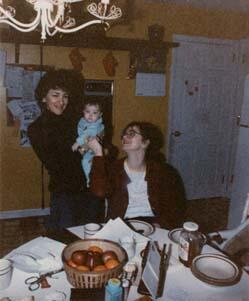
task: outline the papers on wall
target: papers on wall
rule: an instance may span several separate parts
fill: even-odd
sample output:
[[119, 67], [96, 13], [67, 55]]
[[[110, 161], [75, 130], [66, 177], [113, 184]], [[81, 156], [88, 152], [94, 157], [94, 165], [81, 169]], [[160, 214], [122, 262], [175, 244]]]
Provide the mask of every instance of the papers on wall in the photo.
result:
[[30, 146], [30, 142], [27, 134], [27, 130], [30, 123], [31, 123], [39, 116], [41, 112], [39, 107], [36, 101], [31, 101], [16, 99], [12, 100], [7, 103], [8, 108], [14, 117], [19, 119], [20, 121], [20, 145], [24, 147], [28, 147]]
[[38, 83], [42, 75], [40, 71], [36, 71], [24, 70], [23, 73], [23, 91], [22, 98], [24, 99], [31, 100], [35, 100], [35, 90]]
[[8, 98], [21, 98], [24, 100], [30, 101], [34, 101], [35, 99], [34, 92], [39, 81], [44, 72], [30, 70], [26, 70], [24, 67], [15, 65], [10, 65], [6, 64], [5, 86], [7, 87], [8, 93]]
[[6, 70], [5, 85], [7, 88], [8, 93], [8, 97], [22, 98], [22, 84], [23, 70], [25, 70], [21, 67], [7, 65]]
[[166, 77], [164, 73], [137, 73], [136, 76], [136, 90], [135, 95], [138, 96], [165, 96], [166, 91], [165, 90], [166, 81]]
[[35, 90], [38, 83], [40, 79], [44, 72], [30, 70], [26, 70], [24, 67], [16, 65], [6, 65], [5, 84], [7, 88], [7, 106], [11, 114], [14, 119], [19, 119], [20, 123], [20, 145], [24, 147], [30, 147], [30, 142], [27, 133], [28, 126], [39, 116], [41, 112], [37, 102], [35, 99]]

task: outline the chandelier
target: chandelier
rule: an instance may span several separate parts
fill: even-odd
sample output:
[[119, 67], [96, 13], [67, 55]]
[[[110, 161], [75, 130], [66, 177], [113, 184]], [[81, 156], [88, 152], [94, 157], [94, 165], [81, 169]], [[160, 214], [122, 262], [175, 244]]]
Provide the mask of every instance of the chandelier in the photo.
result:
[[70, 16], [72, 3], [84, 1], [82, 0], [24, 0], [34, 6], [32, 7], [36, 13], [34, 20], [29, 23], [24, 23], [19, 21], [15, 18], [16, 12], [15, 8], [11, 6], [4, 8], [3, 1], [5, 0], [0, 0], [0, 23], [5, 23], [22, 32], [30, 32], [36, 29], [40, 24], [41, 30], [41, 40], [45, 41], [47, 35], [50, 36], [54, 36], [57, 32], [64, 33], [72, 33], [80, 30], [94, 24], [104, 24], [107, 30], [110, 26], [109, 21], [117, 19], [121, 17], [122, 13], [120, 8], [110, 4], [110, 0], [101, 0], [98, 4], [91, 2], [87, 7], [87, 12], [96, 18], [98, 18], [76, 26], [76, 21], [74, 17]]

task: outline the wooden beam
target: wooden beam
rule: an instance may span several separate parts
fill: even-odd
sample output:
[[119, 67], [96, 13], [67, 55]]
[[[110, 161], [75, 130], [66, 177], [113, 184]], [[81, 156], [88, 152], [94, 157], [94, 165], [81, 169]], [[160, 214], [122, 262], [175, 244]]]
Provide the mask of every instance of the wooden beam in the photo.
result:
[[19, 63], [20, 53], [20, 44], [19, 43], [15, 43], [15, 63], [18, 64]]
[[[102, 49], [119, 50], [130, 51], [136, 49], [142, 48], [146, 48], [167, 49], [179, 46], [179, 43], [168, 42], [154, 43], [148, 40], [134, 39], [121, 38], [107, 37], [99, 35], [86, 35], [83, 30], [82, 32], [64, 35], [58, 33], [56, 36], [47, 38], [45, 42], [44, 41], [44, 46], [51, 46], [74, 47]], [[11, 43], [40, 45], [42, 43], [40, 39], [40, 32], [22, 33], [17, 31], [13, 29], [0, 29], [0, 42], [7, 43]]]

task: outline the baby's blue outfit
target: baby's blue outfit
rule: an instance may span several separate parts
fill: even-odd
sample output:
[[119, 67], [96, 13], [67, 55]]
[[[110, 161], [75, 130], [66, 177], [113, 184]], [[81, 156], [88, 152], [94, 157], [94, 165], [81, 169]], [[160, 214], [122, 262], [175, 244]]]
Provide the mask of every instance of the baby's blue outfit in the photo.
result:
[[[104, 131], [104, 126], [102, 122], [103, 122], [101, 117], [95, 122], [90, 122], [86, 121], [83, 117], [79, 121], [77, 129], [78, 133], [78, 136], [76, 140], [79, 145], [84, 145], [85, 143], [85, 139], [88, 137], [94, 137]], [[92, 163], [92, 159], [94, 155], [94, 151], [88, 150], [83, 156], [81, 162], [81, 164], [85, 174], [87, 182], [87, 186], [89, 183], [89, 176], [91, 168]]]

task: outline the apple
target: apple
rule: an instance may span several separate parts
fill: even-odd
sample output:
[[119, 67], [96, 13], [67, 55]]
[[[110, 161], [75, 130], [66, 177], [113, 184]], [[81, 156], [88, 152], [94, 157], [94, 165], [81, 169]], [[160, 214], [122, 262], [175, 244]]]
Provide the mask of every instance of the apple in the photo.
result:
[[71, 260], [77, 265], [85, 265], [87, 260], [87, 255], [88, 255], [86, 250], [76, 250], [78, 251], [74, 251], [71, 256]]
[[100, 253], [98, 252], [93, 252], [93, 269], [95, 266], [102, 265], [103, 265], [102, 257]]
[[90, 271], [89, 267], [84, 265], [80, 265], [76, 267], [76, 269], [82, 272], [86, 272]]
[[99, 252], [96, 252], [88, 251], [88, 254], [86, 264], [91, 270], [95, 268], [93, 267], [99, 266], [97, 265], [102, 265], [103, 263], [101, 255]]
[[118, 256], [117, 255], [114, 251], [110, 250], [105, 251], [102, 255], [102, 260], [105, 264], [108, 260], [112, 259], [114, 259], [118, 260]]
[[97, 272], [104, 271], [108, 268], [105, 267], [105, 265], [98, 265], [94, 267], [93, 270], [93, 271]]
[[67, 259], [67, 264], [71, 267], [76, 268], [77, 266], [70, 258], [68, 261]]
[[87, 253], [87, 257], [86, 264], [91, 270], [93, 267], [94, 261], [93, 256], [93, 252], [89, 251]]

